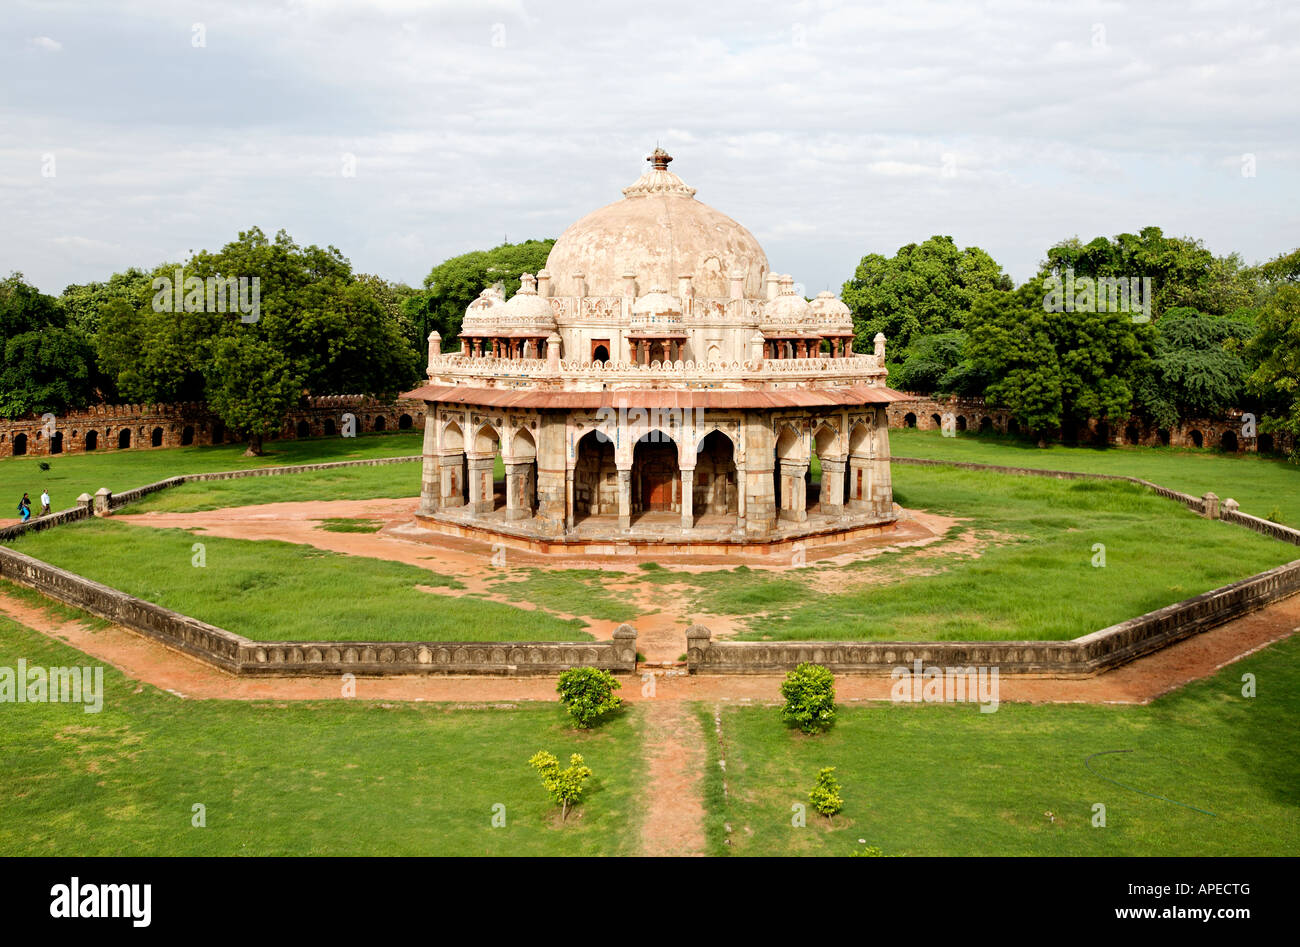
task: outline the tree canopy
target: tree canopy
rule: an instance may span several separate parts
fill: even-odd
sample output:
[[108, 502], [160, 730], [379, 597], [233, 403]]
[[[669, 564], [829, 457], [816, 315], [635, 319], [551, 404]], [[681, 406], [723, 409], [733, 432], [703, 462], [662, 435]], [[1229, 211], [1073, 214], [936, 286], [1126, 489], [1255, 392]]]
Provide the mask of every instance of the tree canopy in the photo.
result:
[[485, 288], [501, 282], [506, 296], [510, 297], [518, 290], [523, 272], [534, 273], [544, 268], [555, 239], [535, 240], [531, 239], [521, 243], [501, 245], [489, 250], [469, 252], [449, 259], [435, 266], [424, 281], [425, 292], [418, 302], [413, 299], [407, 300], [406, 313], [424, 340], [432, 330], [438, 330], [446, 346], [456, 340], [466, 309]]

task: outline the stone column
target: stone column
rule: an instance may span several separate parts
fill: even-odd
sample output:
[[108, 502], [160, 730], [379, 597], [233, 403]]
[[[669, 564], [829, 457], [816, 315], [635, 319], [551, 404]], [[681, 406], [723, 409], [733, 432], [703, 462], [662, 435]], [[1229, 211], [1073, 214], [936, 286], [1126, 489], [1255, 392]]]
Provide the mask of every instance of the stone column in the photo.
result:
[[444, 509], [464, 506], [463, 483], [461, 479], [464, 475], [463, 452], [458, 451], [450, 454], [443, 454], [439, 459], [439, 507]]
[[471, 455], [468, 460], [470, 493], [469, 497], [471, 507], [476, 514], [483, 514], [492, 512], [494, 504], [493, 485], [493, 475], [496, 455], [480, 456]]
[[566, 510], [571, 508], [566, 497], [566, 450], [567, 444], [565, 418], [561, 415], [545, 413], [540, 416], [537, 432], [536, 517], [545, 523], [543, 527], [549, 535], [560, 536], [566, 525]]
[[575, 491], [575, 471], [571, 469], [566, 471], [566, 514], [565, 518], [566, 528], [572, 530], [576, 524]]
[[618, 528], [624, 530], [630, 529], [631, 523], [631, 511], [632, 507], [631, 486], [632, 472], [630, 468], [626, 469], [619, 468], [617, 472], [618, 476]]
[[846, 461], [842, 459], [829, 459], [823, 458], [821, 462], [822, 472], [822, 478], [819, 498], [823, 513], [834, 515], [843, 512]]
[[437, 511], [441, 492], [441, 468], [437, 452], [437, 423], [433, 406], [426, 405], [426, 413], [423, 449], [421, 497], [418, 512], [422, 514], [431, 514]]
[[793, 521], [802, 522], [807, 520], [806, 504], [807, 488], [805, 477], [810, 464], [784, 460], [779, 462], [782, 479], [782, 497], [784, 509], [781, 513]]
[[94, 516], [104, 516], [110, 514], [110, 506], [112, 494], [107, 488], [100, 488], [94, 495], [92, 502], [93, 504], [92, 511]]
[[511, 463], [505, 465], [507, 510], [506, 515], [506, 520], [517, 520], [529, 518], [532, 512], [526, 495], [527, 479], [531, 463]]
[[736, 464], [737, 484], [738, 489], [737, 504], [737, 526], [743, 530], [746, 525], [746, 470], [744, 464]]
[[746, 417], [745, 443], [746, 467], [743, 481], [745, 526], [747, 535], [760, 537], [769, 535], [775, 526], [777, 517], [773, 476], [774, 470], [774, 435], [763, 416]]
[[680, 468], [682, 529], [690, 531], [694, 524], [693, 499], [695, 482], [695, 467]]

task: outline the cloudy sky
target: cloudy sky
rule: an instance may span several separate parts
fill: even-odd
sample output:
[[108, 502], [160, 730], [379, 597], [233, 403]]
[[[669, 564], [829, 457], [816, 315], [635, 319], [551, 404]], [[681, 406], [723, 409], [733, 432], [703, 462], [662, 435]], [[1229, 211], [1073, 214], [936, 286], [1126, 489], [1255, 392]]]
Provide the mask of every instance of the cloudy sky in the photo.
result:
[[1155, 225], [1257, 263], [1300, 243], [1300, 4], [1288, 2], [933, 2], [761, 4], [748, 0], [541, 3], [536, 0], [187, 2], [183, 0], [4, 0], [0, 24], [0, 273], [18, 270], [47, 292], [222, 245], [248, 226], [287, 230], [301, 243], [334, 244], [361, 270], [418, 286], [433, 264], [453, 254], [529, 237], [556, 236], [578, 216], [620, 197], [658, 141], [699, 197], [745, 224], [763, 244], [775, 270], [793, 273], [810, 293], [841, 286], [862, 256], [942, 233], [988, 250], [1018, 282], [1032, 275], [1048, 246], [1071, 235], [1089, 239]]

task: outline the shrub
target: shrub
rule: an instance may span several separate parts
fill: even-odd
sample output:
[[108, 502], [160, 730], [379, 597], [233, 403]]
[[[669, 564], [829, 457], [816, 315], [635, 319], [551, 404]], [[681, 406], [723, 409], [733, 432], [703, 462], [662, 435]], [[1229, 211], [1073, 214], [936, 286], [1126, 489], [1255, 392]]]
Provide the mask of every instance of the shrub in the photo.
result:
[[851, 852], [849, 857], [884, 857], [884, 853], [879, 847], [873, 846], [868, 846], [864, 848], [855, 850]]
[[584, 784], [593, 772], [584, 763], [583, 757], [576, 753], [571, 755], [569, 768], [561, 770], [555, 756], [544, 750], [540, 750], [529, 759], [529, 764], [539, 772], [544, 786], [553, 799], [562, 809], [562, 821], [566, 821], [569, 808], [579, 802], [584, 791]]
[[579, 728], [586, 729], [602, 715], [621, 706], [622, 700], [611, 692], [622, 685], [606, 670], [589, 667], [575, 667], [564, 671], [559, 677], [557, 688], [561, 700]]
[[839, 794], [840, 786], [834, 775], [835, 767], [825, 767], [819, 770], [816, 784], [809, 794], [810, 801], [818, 812], [833, 821], [833, 815], [838, 813], [842, 810], [843, 804], [842, 798]]
[[834, 679], [832, 674], [825, 666], [809, 663], [801, 663], [793, 671], [789, 672], [781, 686], [781, 693], [786, 703], [781, 714], [784, 720], [795, 723], [805, 733], [812, 734], [824, 731], [832, 724], [835, 716], [834, 697]]

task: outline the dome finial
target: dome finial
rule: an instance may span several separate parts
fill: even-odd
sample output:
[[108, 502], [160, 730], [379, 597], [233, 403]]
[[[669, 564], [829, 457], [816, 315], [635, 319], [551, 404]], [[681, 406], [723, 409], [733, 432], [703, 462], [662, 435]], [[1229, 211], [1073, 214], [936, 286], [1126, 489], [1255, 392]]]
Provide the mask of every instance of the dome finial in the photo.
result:
[[657, 145], [655, 150], [645, 159], [652, 163], [652, 169], [659, 171], [666, 171], [669, 163], [674, 160], [667, 152]]

